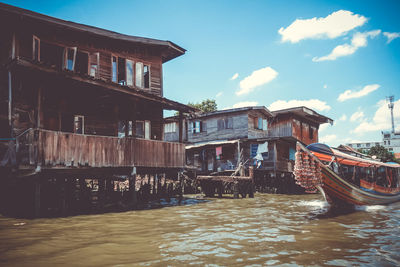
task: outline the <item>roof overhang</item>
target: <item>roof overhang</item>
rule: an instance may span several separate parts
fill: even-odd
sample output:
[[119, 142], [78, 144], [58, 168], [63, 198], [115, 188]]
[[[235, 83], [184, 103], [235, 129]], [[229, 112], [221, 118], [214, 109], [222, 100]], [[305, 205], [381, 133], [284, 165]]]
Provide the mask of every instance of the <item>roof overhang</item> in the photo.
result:
[[303, 106], [299, 107], [298, 107], [272, 111], [272, 114], [274, 114], [274, 116], [277, 116], [289, 114], [293, 114], [299, 117], [305, 118], [315, 123], [321, 124], [326, 123], [330, 123], [332, 126], [333, 122], [334, 121], [330, 118], [320, 114], [309, 108]]
[[168, 40], [161, 40], [134, 36], [123, 34], [92, 26], [87, 25], [64, 20], [42, 14], [25, 9], [20, 8], [2, 3], [0, 3], [0, 14], [5, 14], [14, 15], [14, 17], [20, 21], [26, 21], [26, 23], [33, 21], [45, 24], [55, 29], [66, 30], [70, 30], [74, 32], [78, 32], [100, 37], [107, 38], [116, 42], [127, 42], [133, 45], [137, 44], [156, 47], [160, 49], [162, 54], [162, 61], [163, 63], [182, 55], [187, 51], [185, 49]]

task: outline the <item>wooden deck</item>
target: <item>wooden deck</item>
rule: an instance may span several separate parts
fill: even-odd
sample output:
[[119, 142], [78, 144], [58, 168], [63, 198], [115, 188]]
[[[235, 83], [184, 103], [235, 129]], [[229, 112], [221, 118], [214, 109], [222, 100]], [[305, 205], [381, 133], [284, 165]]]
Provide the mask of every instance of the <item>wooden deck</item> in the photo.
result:
[[133, 138], [123, 138], [104, 136], [86, 135], [52, 131], [40, 129], [31, 129], [17, 139], [18, 143], [18, 152], [20, 164], [25, 165], [40, 165], [44, 167], [129, 167], [134, 166], [141, 167], [168, 168], [181, 168], [185, 166], [185, 145], [180, 143], [176, 143], [153, 140], [149, 140]]

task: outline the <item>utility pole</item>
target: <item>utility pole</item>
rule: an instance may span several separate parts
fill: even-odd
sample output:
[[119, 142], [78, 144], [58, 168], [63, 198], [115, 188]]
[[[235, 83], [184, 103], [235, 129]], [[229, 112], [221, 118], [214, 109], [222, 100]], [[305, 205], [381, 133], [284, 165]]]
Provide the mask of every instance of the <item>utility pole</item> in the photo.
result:
[[393, 95], [391, 96], [386, 97], [386, 99], [389, 103], [388, 106], [391, 112], [391, 116], [392, 128], [392, 133], [396, 132], [395, 131], [394, 122], [393, 110], [394, 106], [394, 97]]

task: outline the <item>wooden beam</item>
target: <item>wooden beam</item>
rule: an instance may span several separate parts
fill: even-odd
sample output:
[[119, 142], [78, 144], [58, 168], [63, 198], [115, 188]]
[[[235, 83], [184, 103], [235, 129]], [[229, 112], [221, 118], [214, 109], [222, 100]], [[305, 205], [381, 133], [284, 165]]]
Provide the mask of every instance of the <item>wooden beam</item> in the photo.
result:
[[183, 141], [183, 115], [181, 111], [179, 111], [179, 143], [182, 143]]

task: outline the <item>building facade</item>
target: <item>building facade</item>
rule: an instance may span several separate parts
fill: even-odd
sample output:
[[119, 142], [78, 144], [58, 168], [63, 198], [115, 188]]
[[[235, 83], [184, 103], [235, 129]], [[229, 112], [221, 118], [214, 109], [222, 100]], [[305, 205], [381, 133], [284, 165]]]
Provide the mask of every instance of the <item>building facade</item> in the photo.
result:
[[388, 151], [392, 153], [396, 159], [400, 159], [400, 132], [382, 131], [382, 141], [378, 142], [363, 142], [351, 143], [346, 144], [354, 149], [361, 149], [365, 151], [369, 151], [372, 147], [379, 145], [385, 147]]
[[[211, 173], [232, 173], [241, 163], [248, 167], [254, 165], [256, 184], [259, 191], [268, 192], [272, 191], [286, 193], [301, 190], [295, 186], [292, 173], [294, 168], [295, 150], [297, 140], [307, 145], [308, 144], [318, 142], [318, 133], [319, 125], [323, 123], [332, 123], [332, 120], [305, 107], [293, 108], [271, 112], [263, 106], [223, 110], [187, 117], [183, 124], [187, 128], [186, 149], [186, 155], [187, 165], [193, 168], [199, 174], [207, 175]], [[176, 118], [167, 118], [165, 129], [165, 137], [172, 141], [176, 141], [179, 127]]]
[[[163, 141], [163, 110], [174, 110], [187, 113], [193, 112], [192, 108], [163, 97], [162, 69], [164, 63], [184, 54], [185, 50], [172, 42], [126, 35], [90, 26], [62, 20], [0, 3], [0, 23], [8, 27], [1, 27], [0, 76], [1, 107], [0, 114], [0, 171], [11, 180], [3, 179], [1, 202], [19, 202], [11, 208], [38, 215], [50, 209], [51, 188], [63, 192], [59, 200], [63, 209], [77, 204], [78, 199], [67, 195], [83, 187], [86, 179], [95, 179], [99, 189], [99, 198], [104, 200], [106, 191], [111, 189], [113, 181], [120, 179], [126, 180], [137, 174], [161, 175], [166, 172], [177, 172], [185, 167], [185, 151], [184, 144]], [[131, 192], [135, 193], [134, 187], [131, 180]]]

